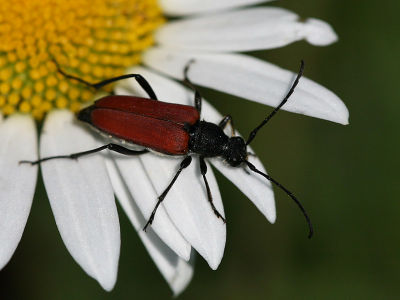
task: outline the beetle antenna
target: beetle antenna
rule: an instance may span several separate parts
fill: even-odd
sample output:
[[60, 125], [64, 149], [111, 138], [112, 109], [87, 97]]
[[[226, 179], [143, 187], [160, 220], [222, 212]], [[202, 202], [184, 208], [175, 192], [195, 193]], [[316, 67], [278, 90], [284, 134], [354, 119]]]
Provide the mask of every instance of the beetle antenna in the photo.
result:
[[287, 94], [278, 106], [262, 121], [260, 125], [255, 128], [250, 134], [248, 139], [245, 145], [249, 145], [256, 135], [259, 130], [274, 116], [287, 101], [289, 98], [293, 93], [296, 87], [299, 82], [299, 80], [303, 74], [304, 70], [304, 62], [302, 59], [300, 69], [296, 78]]
[[252, 164], [246, 160], [247, 161], [244, 161], [247, 165], [252, 171], [261, 175], [270, 181], [283, 190], [286, 194], [290, 196], [297, 205], [303, 214], [307, 222], [309, 230], [309, 233], [308, 238], [311, 238], [314, 232], [312, 223], [311, 222], [310, 218], [307, 213], [305, 209], [298, 199], [286, 188], [284, 186], [268, 175], [260, 171]]

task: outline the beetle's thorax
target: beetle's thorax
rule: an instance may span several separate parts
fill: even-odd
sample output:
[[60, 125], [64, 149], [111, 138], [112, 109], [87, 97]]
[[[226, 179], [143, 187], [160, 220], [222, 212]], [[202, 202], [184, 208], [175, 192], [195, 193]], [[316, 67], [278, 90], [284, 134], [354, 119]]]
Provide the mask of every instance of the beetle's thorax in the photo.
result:
[[200, 121], [195, 124], [191, 126], [185, 126], [185, 129], [188, 131], [190, 136], [189, 141], [189, 151], [196, 153], [205, 157], [209, 157], [222, 156], [226, 148], [229, 138], [218, 125], [208, 122], [204, 121]]

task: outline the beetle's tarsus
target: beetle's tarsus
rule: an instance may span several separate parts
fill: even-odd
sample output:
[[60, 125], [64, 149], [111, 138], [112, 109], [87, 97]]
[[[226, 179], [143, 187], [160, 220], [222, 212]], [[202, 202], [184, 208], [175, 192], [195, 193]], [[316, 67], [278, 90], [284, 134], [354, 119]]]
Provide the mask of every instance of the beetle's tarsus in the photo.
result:
[[143, 228], [143, 231], [147, 232], [146, 231], [148, 226], [151, 225], [153, 220], [151, 220], [149, 219]]
[[214, 212], [216, 216], [222, 220], [224, 224], [226, 224], [226, 220], [215, 208]]
[[28, 164], [35, 165], [39, 163], [39, 161], [35, 161], [21, 160], [20, 162], [19, 160], [19, 165], [24, 164]]
[[222, 220], [225, 225], [226, 221], [226, 220], [219, 212], [214, 206], [212, 203], [213, 211], [214, 213], [217, 217], [218, 218]]

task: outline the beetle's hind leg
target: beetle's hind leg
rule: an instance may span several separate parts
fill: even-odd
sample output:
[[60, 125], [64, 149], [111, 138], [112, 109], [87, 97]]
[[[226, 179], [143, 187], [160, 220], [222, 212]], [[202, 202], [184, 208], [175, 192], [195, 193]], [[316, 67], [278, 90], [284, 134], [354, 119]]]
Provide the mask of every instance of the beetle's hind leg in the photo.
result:
[[215, 215], [219, 218], [225, 223], [226, 223], [226, 219], [222, 216], [216, 208], [213, 202], [213, 200], [210, 188], [208, 182], [206, 178], [207, 168], [207, 166], [205, 162], [204, 157], [200, 156], [199, 160], [200, 162], [200, 168], [201, 174], [205, 183], [205, 187], [206, 186], [208, 200]]
[[35, 161], [31, 161], [23, 160], [19, 162], [20, 164], [24, 163], [28, 163], [32, 165], [35, 165], [45, 161], [56, 159], [76, 159], [80, 157], [92, 154], [107, 149], [121, 154], [128, 155], [140, 155], [149, 152], [147, 149], [137, 151], [125, 148], [121, 146], [116, 144], [110, 143], [111, 144], [104, 145], [97, 148], [81, 152], [71, 154], [67, 155], [63, 155], [55, 156], [45, 157]]
[[75, 80], [81, 83], [93, 88], [97, 90], [107, 85], [117, 81], [129, 78], [134, 78], [138, 83], [145, 91], [148, 94], [149, 98], [154, 100], [158, 100], [156, 95], [150, 84], [148, 82], [142, 75], [138, 74], [127, 74], [111, 78], [95, 83], [91, 83], [83, 79], [73, 75], [68, 74], [63, 70], [61, 68], [58, 63], [54, 60], [53, 61], [56, 65], [58, 72], [67, 78]]
[[195, 93], [195, 107], [198, 112], [201, 113], [202, 99], [201, 95], [196, 86], [192, 83], [188, 77], [188, 71], [190, 66], [194, 61], [194, 59], [191, 59], [186, 65], [184, 69], [184, 79], [183, 83], [193, 90]]
[[150, 217], [142, 230], [146, 231], [147, 227], [152, 224], [153, 221], [157, 210], [159, 206], [162, 202], [176, 181], [183, 169], [184, 169], [189, 166], [192, 160], [192, 156], [188, 156], [184, 158], [184, 159], [181, 163], [179, 168], [177, 172], [172, 180], [168, 186], [164, 191], [158, 198], [158, 200], [155, 207], [152, 212]]

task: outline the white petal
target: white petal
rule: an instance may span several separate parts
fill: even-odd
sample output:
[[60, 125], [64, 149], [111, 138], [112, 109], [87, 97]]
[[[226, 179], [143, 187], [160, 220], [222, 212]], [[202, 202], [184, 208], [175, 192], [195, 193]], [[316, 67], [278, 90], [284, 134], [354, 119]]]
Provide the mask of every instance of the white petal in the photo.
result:
[[230, 9], [235, 7], [246, 6], [270, 1], [272, 0], [208, 0], [159, 0], [159, 4], [161, 5], [163, 12], [168, 15], [173, 15], [178, 16], [185, 15], [202, 13], [207, 12], [213, 12], [219, 10], [223, 10]]
[[[224, 250], [226, 238], [226, 226], [222, 221], [215, 216], [208, 201], [205, 187], [201, 177], [197, 157], [194, 157], [191, 165], [182, 171], [180, 176], [169, 192], [162, 204], [166, 210], [171, 219], [187, 241], [204, 257], [212, 269], [216, 269], [221, 261]], [[159, 195], [163, 192], [170, 182], [177, 171], [181, 160], [167, 157], [161, 157], [154, 155], [148, 155], [140, 158], [143, 162], [146, 171]], [[214, 205], [221, 214], [224, 215], [223, 207], [221, 198], [216, 180], [211, 168], [209, 166], [207, 177], [213, 197]]]
[[0, 200], [0, 270], [4, 267], [10, 259], [14, 252], [20, 240], [28, 218], [34, 194], [38, 167], [27, 164], [18, 164], [22, 160], [37, 160], [38, 155], [37, 150], [37, 143], [36, 126], [31, 117], [24, 115], [13, 115], [0, 122], [0, 138], [1, 142], [0, 151], [0, 191], [1, 195]]
[[310, 18], [306, 20], [304, 29], [305, 33], [305, 39], [311, 44], [317, 46], [325, 46], [337, 41], [338, 39], [337, 35], [329, 24], [319, 19]]
[[[64, 243], [73, 257], [88, 274], [98, 280], [105, 290], [111, 290], [115, 284], [117, 273], [120, 245], [120, 234], [118, 217], [111, 184], [108, 177], [104, 161], [100, 153], [73, 160], [61, 159], [48, 161], [41, 164], [44, 182], [57, 225]], [[70, 154], [95, 148], [98, 144], [91, 134], [74, 121], [73, 113], [66, 111], [56, 111], [49, 114], [44, 125], [40, 145], [41, 157]]]
[[[155, 206], [159, 195], [152, 184], [144, 168], [142, 161], [137, 157], [133, 157], [118, 155], [113, 155], [117, 168], [124, 180], [132, 196], [143, 215], [149, 217]], [[161, 239], [174, 251], [181, 257], [186, 260], [189, 260], [190, 256], [191, 248], [190, 244], [186, 241], [170, 219], [163, 206], [158, 208], [157, 215], [152, 225], [152, 228]], [[146, 223], [145, 221], [141, 225], [142, 229]], [[144, 154], [153, 157], [155, 154]]]
[[154, 226], [150, 227], [145, 233], [142, 229], [147, 220], [143, 216], [132, 197], [114, 162], [110, 157], [106, 161], [107, 167], [115, 193], [121, 205], [138, 234], [147, 250], [163, 276], [170, 286], [176, 296], [184, 290], [191, 280], [193, 273], [193, 258], [188, 263], [175, 254], [157, 235], [154, 231]]
[[[154, 48], [144, 53], [144, 62], [152, 68], [175, 78], [182, 79], [183, 75], [183, 69], [190, 59], [196, 59], [189, 69], [189, 77], [195, 83], [268, 105], [276, 107], [287, 93], [296, 75], [295, 73], [282, 69], [272, 64], [248, 56], [237, 54], [206, 54], [178, 51], [165, 48]], [[303, 77], [290, 99], [281, 109], [348, 125], [348, 110], [341, 100], [332, 92], [307, 78]]]
[[163, 46], [180, 49], [199, 51], [248, 51], [281, 47], [300, 40], [305, 39], [315, 45], [327, 45], [337, 40], [337, 36], [329, 25], [322, 21], [314, 19], [301, 22], [296, 14], [284, 9], [269, 7], [254, 8], [239, 10], [169, 22], [158, 30], [155, 36], [156, 41]]
[[[273, 191], [270, 182], [256, 174], [247, 174], [242, 168], [233, 168], [223, 163], [220, 158], [210, 159], [210, 161], [219, 171], [236, 185], [256, 206], [266, 217], [273, 224], [276, 218], [276, 211]], [[151, 84], [154, 88], [155, 92], [162, 101], [178, 103], [188, 105], [193, 105], [194, 101], [193, 92], [185, 88], [181, 85], [144, 68], [136, 67], [128, 70], [128, 73], [138, 73], [143, 75]], [[202, 116], [206, 121], [216, 123], [221, 122], [222, 115], [204, 99], [202, 107]], [[132, 81], [126, 81], [129, 85], [122, 89], [117, 89], [118, 93], [146, 95], [138, 86], [136, 82]], [[267, 173], [258, 158], [249, 156], [249, 160], [261, 171]], [[249, 152], [254, 152], [249, 146]], [[230, 134], [228, 127], [228, 133]]]

